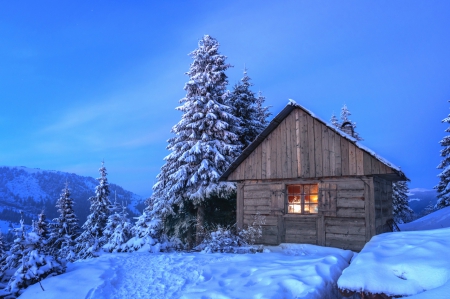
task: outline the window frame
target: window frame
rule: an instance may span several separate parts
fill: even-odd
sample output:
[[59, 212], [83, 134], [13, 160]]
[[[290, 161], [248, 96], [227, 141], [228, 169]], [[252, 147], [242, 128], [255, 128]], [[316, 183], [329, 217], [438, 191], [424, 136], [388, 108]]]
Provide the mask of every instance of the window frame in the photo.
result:
[[[308, 182], [287, 182], [284, 184], [285, 194], [285, 215], [291, 215], [314, 216], [319, 216], [319, 182], [310, 181]], [[301, 186], [299, 195], [300, 195], [300, 212], [289, 212], [289, 197], [298, 193], [289, 193], [289, 186]], [[312, 206], [310, 205], [315, 204], [317, 208], [317, 212], [305, 212], [305, 206], [307, 205]], [[316, 196], [318, 200], [314, 203], [311, 202], [307, 203], [305, 201], [305, 197], [310, 195]], [[305, 186], [316, 186], [317, 192], [313, 192], [305, 193], [304, 190]]]

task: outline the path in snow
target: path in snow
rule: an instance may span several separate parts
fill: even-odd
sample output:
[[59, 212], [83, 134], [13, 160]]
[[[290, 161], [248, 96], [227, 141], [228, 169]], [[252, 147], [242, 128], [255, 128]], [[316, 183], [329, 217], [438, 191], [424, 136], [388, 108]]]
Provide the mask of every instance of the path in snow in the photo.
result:
[[[94, 299], [137, 299], [180, 298], [184, 299], [235, 298], [269, 298], [273, 299], [314, 298], [336, 298], [336, 282], [343, 270], [348, 264], [353, 255], [352, 251], [308, 245], [286, 244], [271, 248], [272, 252], [257, 254], [212, 254], [190, 253], [168, 253], [154, 254], [145, 252], [139, 253], [107, 254], [99, 258], [73, 263], [66, 274], [46, 279], [42, 282], [46, 290], [44, 293], [37, 284], [27, 289], [20, 299], [58, 298], [71, 299], [79, 298]], [[78, 286], [81, 280], [83, 285]]]
[[195, 255], [183, 254], [162, 254], [135, 253], [116, 255], [111, 261], [113, 270], [110, 276], [105, 278], [105, 283], [95, 289], [92, 293], [90, 298], [106, 298], [110, 299], [133, 298], [178, 298], [182, 295], [178, 294], [189, 284], [201, 283], [206, 279], [203, 275], [202, 267], [205, 263], [218, 261], [232, 258], [231, 254], [228, 258], [216, 255], [208, 255], [208, 259], [195, 259]]

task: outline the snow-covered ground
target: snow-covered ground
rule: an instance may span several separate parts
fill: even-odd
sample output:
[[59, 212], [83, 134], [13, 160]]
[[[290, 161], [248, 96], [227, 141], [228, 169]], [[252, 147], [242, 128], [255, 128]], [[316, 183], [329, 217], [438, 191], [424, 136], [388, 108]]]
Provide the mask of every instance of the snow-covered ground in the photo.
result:
[[407, 295], [414, 299], [427, 298], [450, 298], [450, 228], [445, 228], [430, 230], [422, 230], [421, 224], [428, 228], [427, 223], [440, 223], [439, 219], [445, 219], [444, 214], [450, 212], [449, 207], [431, 214], [423, 221], [418, 221], [417, 226], [410, 225], [419, 231], [410, 231], [387, 233], [375, 236], [371, 240], [355, 258], [339, 279], [338, 284], [340, 288], [356, 292], [363, 291], [373, 293], [382, 293], [392, 296]]
[[72, 263], [65, 274], [43, 280], [42, 285], [45, 291], [37, 284], [30, 287], [22, 294], [21, 299], [84, 298], [108, 298], [113, 299], [128, 298], [181, 298], [185, 299], [212, 298], [331, 298], [337, 298], [335, 283], [343, 271], [348, 265], [353, 255], [352, 251], [308, 245], [283, 244], [275, 247], [266, 247], [265, 252], [256, 254], [245, 254], [163, 253], [156, 254], [144, 252], [116, 254], [107, 254], [98, 258]]
[[399, 224], [400, 231], [411, 231], [426, 230], [443, 228], [450, 227], [450, 207], [446, 207], [432, 213], [416, 220], [412, 222], [404, 224]]

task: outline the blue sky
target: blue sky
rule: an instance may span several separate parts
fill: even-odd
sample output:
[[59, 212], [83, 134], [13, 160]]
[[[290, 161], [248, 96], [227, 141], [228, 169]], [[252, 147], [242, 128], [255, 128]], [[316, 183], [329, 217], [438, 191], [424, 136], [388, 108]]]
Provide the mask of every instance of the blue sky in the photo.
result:
[[349, 107], [364, 144], [403, 169], [411, 180], [410, 187], [432, 188], [437, 182], [440, 144], [446, 125], [440, 123], [450, 112], [450, 1], [200, 1], [187, 1], [33, 1], [10, 1], [0, 3], [0, 165], [29, 167], [65, 171], [97, 177], [102, 158], [109, 172], [109, 180], [141, 195], [148, 196], [163, 161], [171, 127], [180, 120], [181, 114], [174, 109], [185, 93], [183, 89], [191, 59], [187, 54], [196, 48], [198, 40], [206, 33], [214, 37], [221, 43], [220, 52], [228, 57], [227, 62], [235, 66], [228, 71], [230, 87], [240, 79], [245, 65], [257, 91], [261, 89], [273, 114], [278, 113], [291, 97], [326, 121], [345, 104]]

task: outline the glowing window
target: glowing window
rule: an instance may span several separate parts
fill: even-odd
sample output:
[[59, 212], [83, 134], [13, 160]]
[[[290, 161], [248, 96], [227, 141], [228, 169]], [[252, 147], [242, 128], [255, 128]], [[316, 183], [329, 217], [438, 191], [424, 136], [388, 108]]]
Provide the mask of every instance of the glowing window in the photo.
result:
[[301, 185], [287, 185], [288, 213], [305, 214], [318, 214], [318, 184], [303, 184]]

